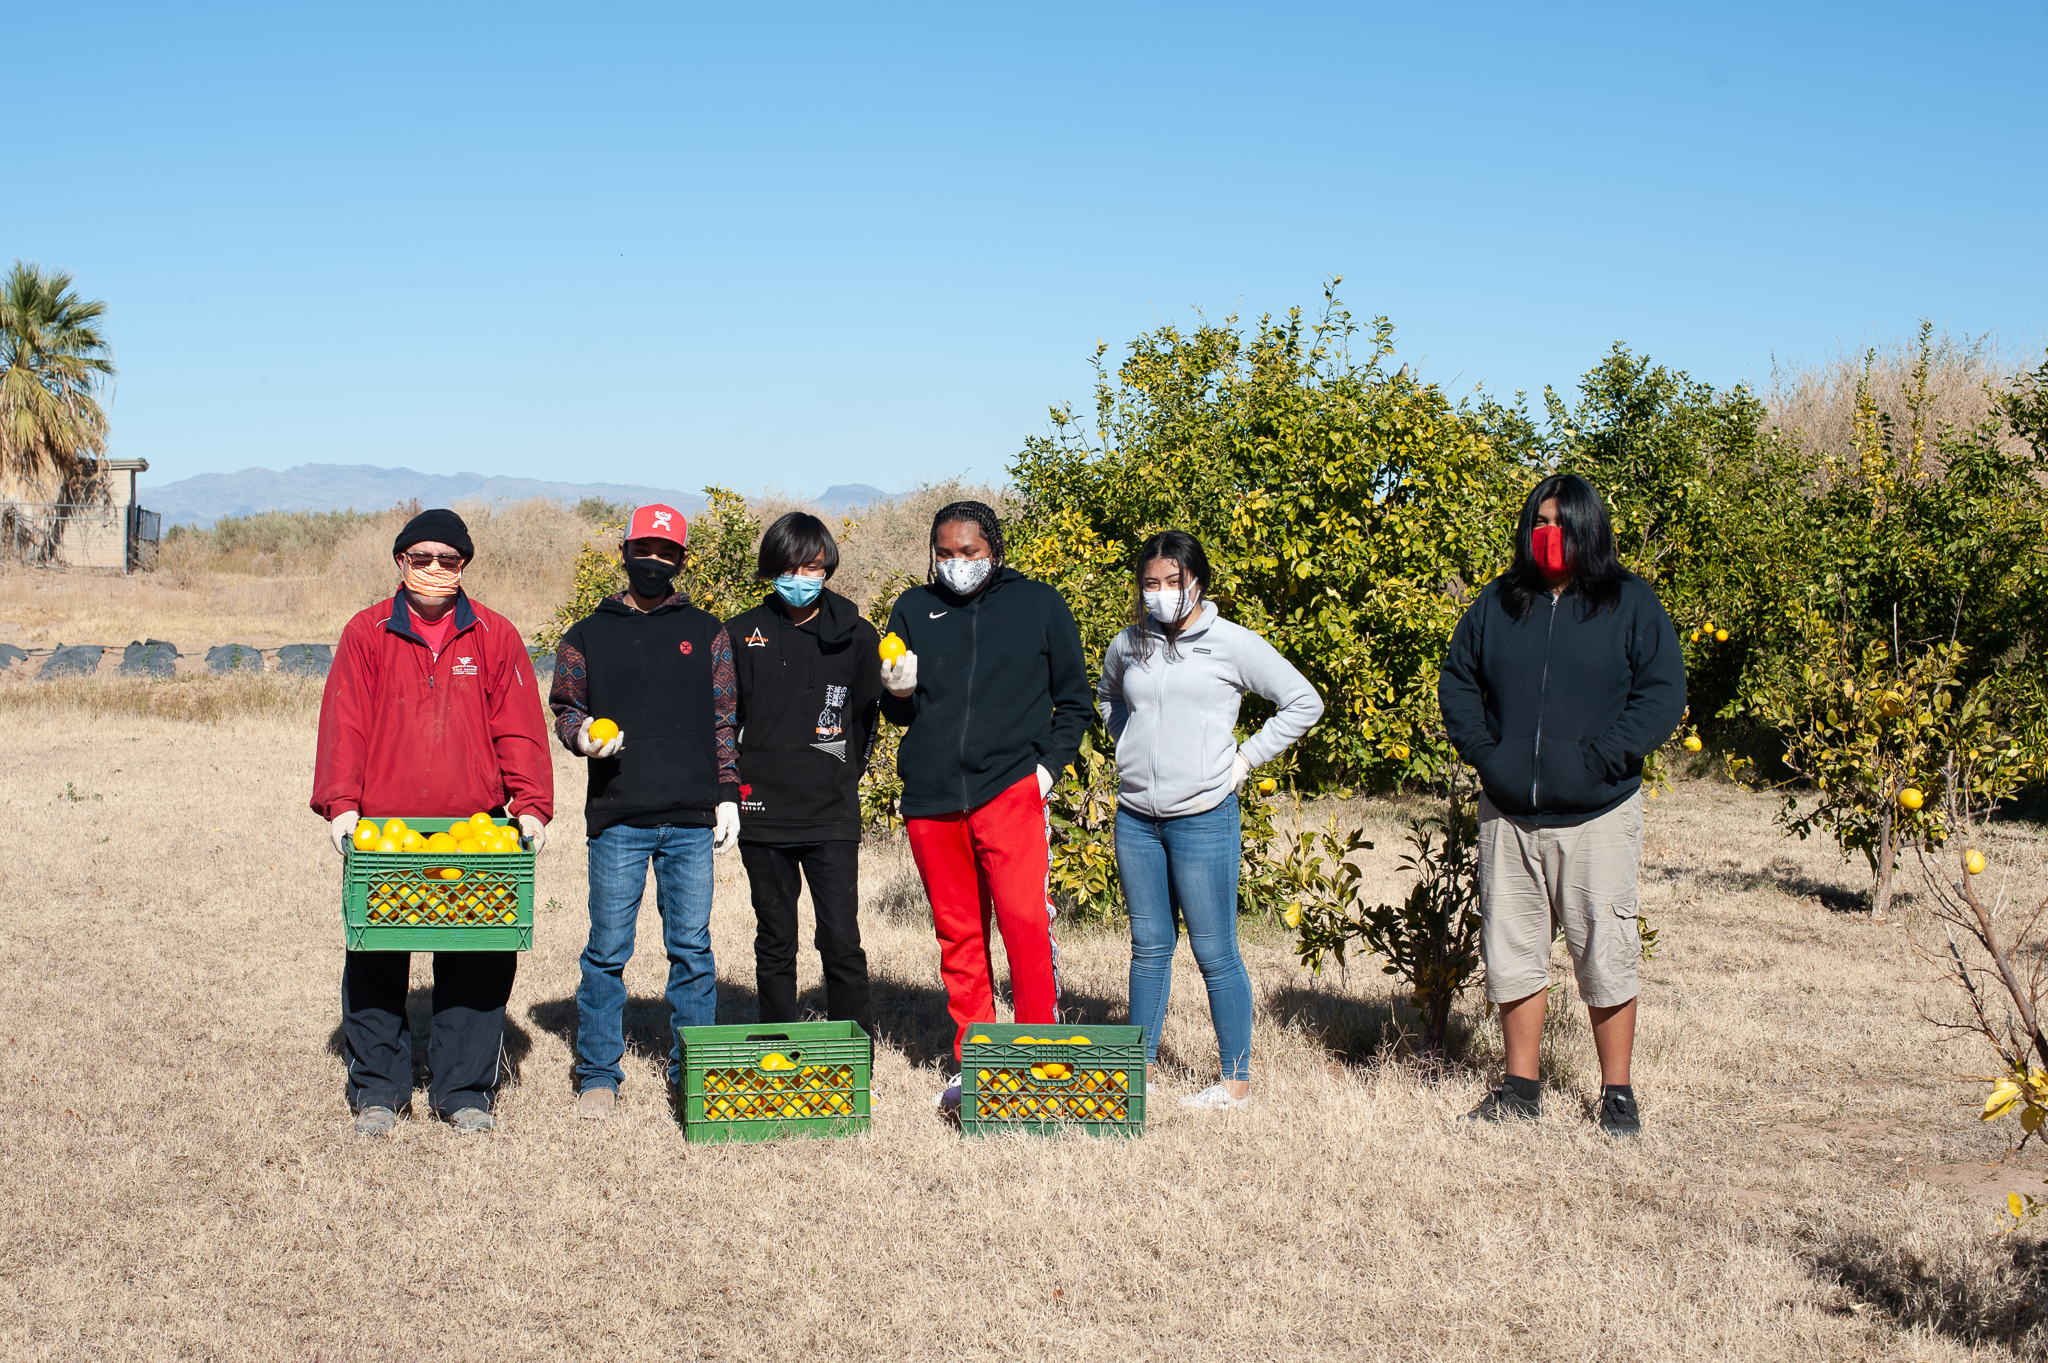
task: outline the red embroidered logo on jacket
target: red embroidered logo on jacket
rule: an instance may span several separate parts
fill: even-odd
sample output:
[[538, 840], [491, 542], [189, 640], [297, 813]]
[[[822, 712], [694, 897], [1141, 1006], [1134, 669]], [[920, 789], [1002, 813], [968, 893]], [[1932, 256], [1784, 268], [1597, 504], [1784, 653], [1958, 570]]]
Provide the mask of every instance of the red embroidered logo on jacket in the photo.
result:
[[686, 640], [680, 643], [680, 652], [685, 655], [690, 655], [693, 651], [693, 646], [691, 641]]

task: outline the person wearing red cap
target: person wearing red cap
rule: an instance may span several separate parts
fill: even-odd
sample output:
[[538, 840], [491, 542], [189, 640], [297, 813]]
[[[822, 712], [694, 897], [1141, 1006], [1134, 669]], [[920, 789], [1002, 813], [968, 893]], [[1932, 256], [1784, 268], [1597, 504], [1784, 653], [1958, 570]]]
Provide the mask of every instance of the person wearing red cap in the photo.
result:
[[[553, 772], [531, 659], [511, 622], [467, 598], [459, 583], [475, 551], [462, 519], [454, 511], [434, 508], [412, 519], [394, 541], [393, 555], [404, 582], [392, 598], [361, 611], [345, 625], [324, 687], [311, 807], [328, 821], [336, 851], [342, 851], [361, 816], [463, 818], [482, 810], [515, 820], [537, 851], [553, 813]], [[465, 1133], [492, 1131], [505, 1013], [516, 971], [517, 952], [435, 952], [429, 1064], [431, 1109]], [[414, 1065], [405, 1009], [411, 956], [404, 951], [347, 952], [341, 991], [348, 1094], [357, 1133], [387, 1136], [410, 1105]]]
[[[740, 790], [736, 738], [737, 690], [729, 635], [718, 619], [673, 589], [687, 554], [687, 521], [674, 507], [654, 503], [633, 511], [621, 547], [628, 585], [566, 631], [559, 646], [550, 699], [557, 736], [567, 749], [589, 760], [585, 814], [588, 845], [590, 936], [581, 958], [575, 1071], [580, 1115], [598, 1120], [611, 1116], [623, 1075], [624, 968], [633, 953], [635, 926], [651, 863], [669, 967], [669, 1084], [681, 1077], [677, 1027], [714, 1024], [716, 1017], [715, 969], [709, 928], [713, 891], [712, 855], [732, 847], [738, 835]], [[592, 729], [602, 719], [616, 731]]]

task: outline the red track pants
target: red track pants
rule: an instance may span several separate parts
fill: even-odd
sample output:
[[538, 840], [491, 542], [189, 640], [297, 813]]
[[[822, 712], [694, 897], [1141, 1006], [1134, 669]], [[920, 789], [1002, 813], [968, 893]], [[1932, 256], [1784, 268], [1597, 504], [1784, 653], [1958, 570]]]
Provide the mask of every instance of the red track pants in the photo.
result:
[[956, 1031], [954, 1055], [975, 1025], [996, 1020], [989, 928], [991, 911], [1000, 930], [1010, 970], [1015, 1019], [1018, 1024], [1058, 1023], [1057, 943], [1050, 929], [1054, 910], [1048, 890], [1049, 850], [1045, 808], [1035, 771], [980, 807], [959, 813], [905, 821], [912, 853], [931, 903], [941, 952], [941, 970]]

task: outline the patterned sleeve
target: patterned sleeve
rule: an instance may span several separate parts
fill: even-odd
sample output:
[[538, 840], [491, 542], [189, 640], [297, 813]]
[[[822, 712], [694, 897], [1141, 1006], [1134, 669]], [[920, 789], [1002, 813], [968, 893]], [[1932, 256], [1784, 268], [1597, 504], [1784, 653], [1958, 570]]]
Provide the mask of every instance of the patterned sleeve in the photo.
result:
[[721, 625], [713, 641], [713, 669], [712, 680], [715, 744], [720, 802], [738, 803], [740, 782], [737, 754], [738, 687], [728, 629]]
[[589, 718], [587, 664], [580, 650], [566, 639], [559, 644], [548, 703], [554, 716], [554, 728], [559, 740], [572, 755], [582, 756], [575, 747], [575, 738], [583, 722]]

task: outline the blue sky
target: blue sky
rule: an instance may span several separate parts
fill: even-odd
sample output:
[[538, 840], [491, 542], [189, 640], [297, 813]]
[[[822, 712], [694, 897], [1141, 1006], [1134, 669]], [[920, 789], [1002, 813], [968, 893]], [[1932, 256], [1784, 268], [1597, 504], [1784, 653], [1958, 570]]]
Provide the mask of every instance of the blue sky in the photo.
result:
[[2037, 351], [2048, 333], [2048, 195], [2036, 160], [2048, 8], [2007, 6], [1203, 6], [967, 7], [9, 6], [9, 121], [53, 162], [0, 188], [0, 254], [71, 270], [87, 295], [104, 299], [120, 378], [111, 401], [115, 453], [151, 460], [151, 482], [254, 465], [345, 462], [692, 487], [711, 481], [812, 493], [835, 481], [898, 488], [958, 473], [995, 480], [1053, 402], [1089, 396], [1089, 352], [1165, 322], [1315, 305], [1330, 273], [1357, 314], [1393, 318], [1399, 355], [1453, 390], [1567, 387], [1617, 339], [1718, 384], [1765, 378], [1771, 364], [1905, 335], [1918, 319]]

